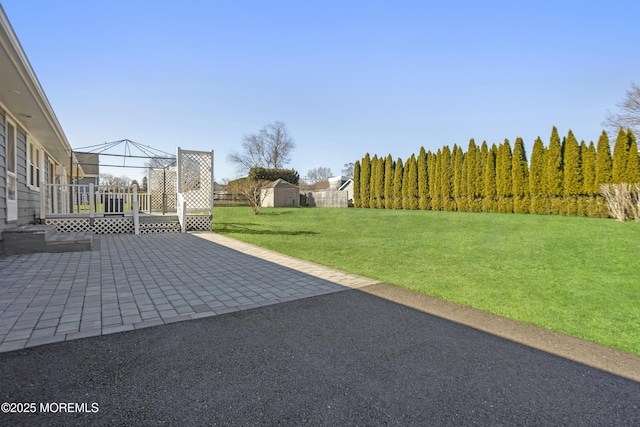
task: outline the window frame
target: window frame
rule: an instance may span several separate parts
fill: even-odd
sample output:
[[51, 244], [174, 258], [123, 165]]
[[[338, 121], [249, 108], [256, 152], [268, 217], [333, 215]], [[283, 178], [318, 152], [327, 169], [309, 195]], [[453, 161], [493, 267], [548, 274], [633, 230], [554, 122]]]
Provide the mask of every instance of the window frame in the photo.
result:
[[37, 142], [27, 135], [26, 137], [27, 141], [27, 145], [26, 149], [27, 155], [27, 168], [26, 172], [27, 178], [27, 187], [34, 191], [40, 191], [42, 175], [42, 166], [44, 157], [44, 150]]

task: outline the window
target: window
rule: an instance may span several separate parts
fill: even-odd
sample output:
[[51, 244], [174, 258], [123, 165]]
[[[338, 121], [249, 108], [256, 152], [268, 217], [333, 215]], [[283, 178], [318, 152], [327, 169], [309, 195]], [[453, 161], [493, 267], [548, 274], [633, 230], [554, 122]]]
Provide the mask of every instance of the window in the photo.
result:
[[27, 183], [30, 188], [38, 190], [40, 188], [41, 174], [41, 168], [43, 155], [42, 154], [42, 150], [30, 140], [28, 138], [27, 159], [27, 163], [28, 167], [27, 172]]

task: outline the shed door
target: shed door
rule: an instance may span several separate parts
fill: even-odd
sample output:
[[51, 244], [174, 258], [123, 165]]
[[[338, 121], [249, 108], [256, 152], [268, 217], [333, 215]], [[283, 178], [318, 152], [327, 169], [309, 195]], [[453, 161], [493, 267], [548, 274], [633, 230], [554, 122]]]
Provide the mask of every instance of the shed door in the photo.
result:
[[13, 221], [17, 220], [17, 214], [18, 210], [17, 205], [17, 186], [16, 163], [16, 129], [14, 124], [8, 121], [7, 122], [7, 139], [6, 137], [7, 155], [6, 159], [7, 165], [7, 185], [6, 192], [7, 208], [6, 217], [7, 221]]

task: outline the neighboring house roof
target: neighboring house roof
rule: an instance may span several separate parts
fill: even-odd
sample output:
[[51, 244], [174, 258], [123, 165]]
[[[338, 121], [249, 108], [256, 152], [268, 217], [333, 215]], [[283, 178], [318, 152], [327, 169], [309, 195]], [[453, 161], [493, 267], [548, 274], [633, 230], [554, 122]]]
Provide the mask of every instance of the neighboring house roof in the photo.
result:
[[99, 153], [91, 153], [79, 152], [75, 151], [74, 153], [84, 172], [85, 176], [99, 176]]
[[346, 181], [351, 178], [350, 177], [344, 176], [333, 176], [335, 177], [331, 177], [327, 180], [330, 182], [334, 182], [338, 181], [342, 182]]
[[350, 185], [353, 183], [353, 179], [349, 178], [341, 185], [339, 189], [340, 191], [344, 190]]
[[280, 179], [279, 179], [269, 184], [262, 188], [293, 188], [298, 189], [298, 187], [284, 180]]
[[323, 181], [321, 181], [314, 184], [313, 185], [313, 189], [316, 190], [323, 190], [329, 188], [330, 182], [327, 180]]
[[34, 138], [61, 164], [70, 169], [71, 147], [57, 118], [3, 9], [0, 4], [0, 104], [13, 115], [18, 124]]

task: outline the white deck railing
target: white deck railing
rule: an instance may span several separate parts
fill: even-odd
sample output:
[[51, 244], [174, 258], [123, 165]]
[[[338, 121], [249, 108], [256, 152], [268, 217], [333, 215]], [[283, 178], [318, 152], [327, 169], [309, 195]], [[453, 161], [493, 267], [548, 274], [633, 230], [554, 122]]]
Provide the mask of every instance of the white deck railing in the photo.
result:
[[40, 216], [43, 220], [48, 215], [62, 214], [67, 215], [72, 215], [119, 214], [132, 213], [134, 209], [134, 201], [138, 202], [138, 210], [148, 211], [149, 201], [148, 194], [137, 194], [137, 186], [106, 186], [90, 184], [44, 184], [40, 187], [45, 190], [40, 193]]

